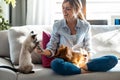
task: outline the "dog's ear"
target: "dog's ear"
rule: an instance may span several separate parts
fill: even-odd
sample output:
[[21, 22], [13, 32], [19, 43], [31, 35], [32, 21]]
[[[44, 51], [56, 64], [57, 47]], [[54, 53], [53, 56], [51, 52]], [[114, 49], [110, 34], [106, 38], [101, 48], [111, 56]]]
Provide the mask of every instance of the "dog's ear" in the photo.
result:
[[85, 49], [80, 48], [80, 52], [84, 57], [88, 57], [88, 53], [89, 54]]
[[84, 49], [80, 48], [80, 52], [81, 54], [85, 54], [86, 52]]
[[84, 49], [80, 48], [80, 53], [83, 54], [88, 54], [88, 52]]
[[66, 56], [70, 61], [72, 57], [72, 53], [71, 50], [67, 47], [65, 48], [66, 54]]
[[59, 48], [63, 48], [61, 49], [65, 48], [65, 46], [61, 44]]
[[80, 49], [80, 53], [83, 54], [83, 51], [81, 47]]
[[59, 57], [61, 52], [61, 48], [62, 50], [61, 45], [57, 50], [54, 57]]
[[65, 46], [61, 45], [60, 46], [57, 50], [56, 55], [55, 53], [55, 57], [60, 57], [62, 58], [67, 55], [66, 54]]
[[58, 49], [57, 52], [56, 52], [54, 57], [59, 57], [60, 53]]

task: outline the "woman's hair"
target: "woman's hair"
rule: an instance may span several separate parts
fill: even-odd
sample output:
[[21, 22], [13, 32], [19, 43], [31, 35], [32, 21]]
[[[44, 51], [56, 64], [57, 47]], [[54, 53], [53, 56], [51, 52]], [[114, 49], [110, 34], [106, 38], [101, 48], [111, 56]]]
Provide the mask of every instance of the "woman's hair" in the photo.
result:
[[85, 18], [81, 10], [82, 9], [82, 5], [81, 0], [64, 0], [63, 3], [68, 2], [69, 2], [71, 6], [72, 6], [75, 11], [78, 11], [77, 17], [82, 20], [85, 20]]

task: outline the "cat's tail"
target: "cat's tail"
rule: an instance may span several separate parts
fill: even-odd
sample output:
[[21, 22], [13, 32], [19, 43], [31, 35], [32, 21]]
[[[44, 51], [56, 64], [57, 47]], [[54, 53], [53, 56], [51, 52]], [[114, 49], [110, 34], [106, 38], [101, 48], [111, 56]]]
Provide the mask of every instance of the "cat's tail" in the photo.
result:
[[0, 66], [0, 68], [3, 68], [11, 70], [15, 72], [18, 72], [19, 70], [13, 67], [7, 66]]
[[[0, 68], [3, 68], [11, 70], [15, 72], [18, 72], [26, 74], [26, 73], [20, 71], [20, 70], [13, 67], [7, 66], [0, 66]], [[31, 71], [27, 74], [34, 73], [34, 71], [33, 71]]]

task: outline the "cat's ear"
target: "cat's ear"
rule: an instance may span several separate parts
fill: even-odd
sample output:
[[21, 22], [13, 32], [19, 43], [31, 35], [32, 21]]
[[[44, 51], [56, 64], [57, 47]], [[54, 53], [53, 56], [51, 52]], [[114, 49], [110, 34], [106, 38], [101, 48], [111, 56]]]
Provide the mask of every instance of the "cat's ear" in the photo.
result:
[[38, 35], [33, 32], [35, 31], [31, 31], [30, 34], [32, 39], [36, 39], [34, 38]]
[[35, 32], [33, 31], [29, 32], [33, 34]]

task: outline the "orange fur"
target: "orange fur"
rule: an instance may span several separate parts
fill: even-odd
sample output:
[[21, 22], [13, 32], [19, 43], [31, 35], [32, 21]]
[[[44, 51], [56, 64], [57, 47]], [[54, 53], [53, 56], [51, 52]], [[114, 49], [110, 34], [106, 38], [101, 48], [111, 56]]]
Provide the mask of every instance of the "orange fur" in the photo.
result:
[[[76, 52], [72, 50], [72, 49], [66, 46], [62, 45], [58, 48], [56, 55], [55, 56], [55, 57], [62, 58], [66, 61], [70, 62], [74, 64], [78, 67], [83, 68], [88, 61], [86, 58], [88, 54], [87, 51], [86, 51], [82, 49], [81, 48], [79, 52]], [[86, 53], [87, 53], [87, 54], [86, 55]]]

